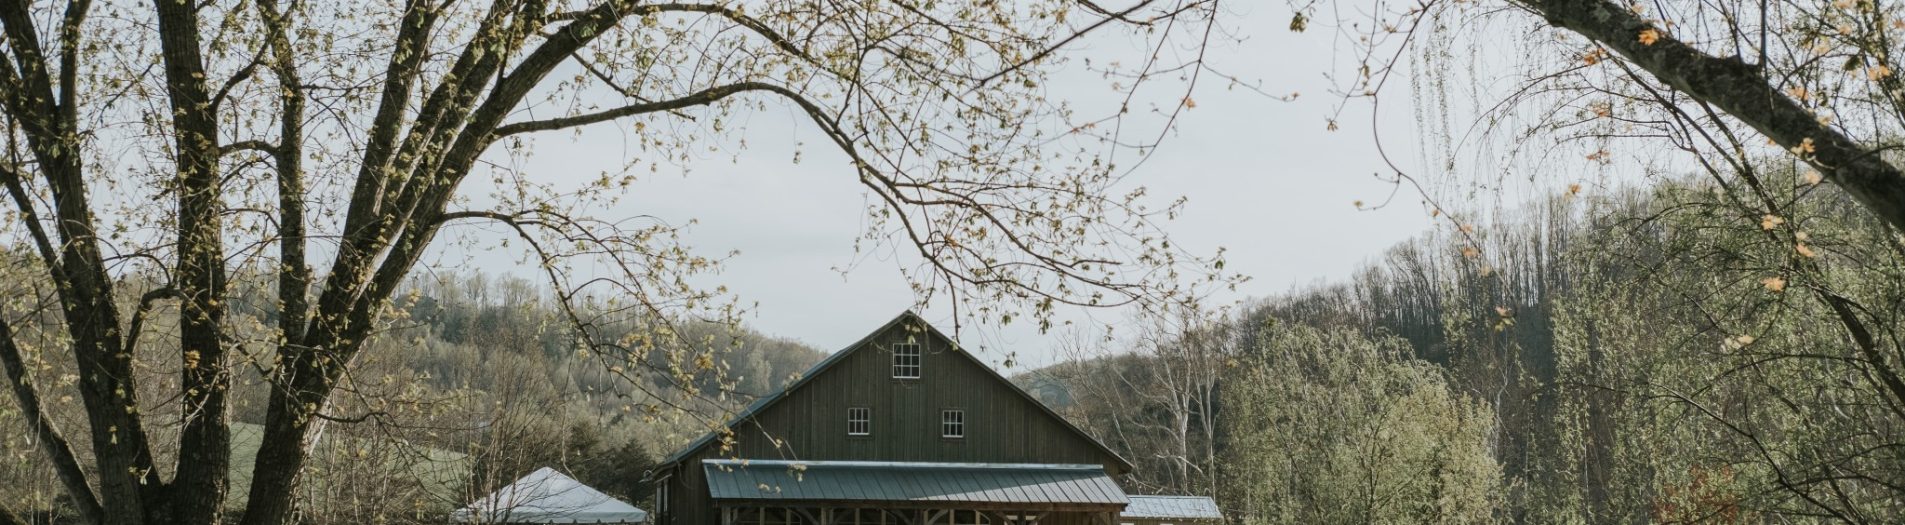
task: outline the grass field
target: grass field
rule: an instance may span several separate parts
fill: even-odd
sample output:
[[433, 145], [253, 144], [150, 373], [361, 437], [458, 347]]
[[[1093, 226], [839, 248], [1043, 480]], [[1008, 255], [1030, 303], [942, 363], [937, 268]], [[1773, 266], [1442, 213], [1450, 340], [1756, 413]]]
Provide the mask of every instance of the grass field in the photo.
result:
[[[472, 464], [467, 454], [391, 440], [376, 440], [345, 437], [332, 437], [320, 442], [300, 488], [305, 498], [401, 497], [404, 493], [445, 511], [466, 498], [463, 491]], [[261, 443], [263, 429], [260, 424], [232, 423], [231, 485], [227, 498], [227, 507], [242, 508], [250, 487], [252, 469]]]

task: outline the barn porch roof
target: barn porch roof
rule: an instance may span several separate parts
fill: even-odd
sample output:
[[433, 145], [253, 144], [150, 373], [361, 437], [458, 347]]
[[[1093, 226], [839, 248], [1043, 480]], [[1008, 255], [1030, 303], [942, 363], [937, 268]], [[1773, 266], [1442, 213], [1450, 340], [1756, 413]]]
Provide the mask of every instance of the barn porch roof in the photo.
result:
[[1197, 496], [1144, 496], [1134, 495], [1129, 497], [1130, 503], [1120, 516], [1126, 518], [1210, 520], [1223, 520], [1223, 515], [1213, 498]]
[[747, 503], [784, 505], [806, 503], [849, 506], [906, 507], [946, 507], [1040, 510], [1119, 510], [1130, 500], [1100, 465], [838, 461], [741, 460], [717, 459], [702, 461], [712, 498], [723, 504]]

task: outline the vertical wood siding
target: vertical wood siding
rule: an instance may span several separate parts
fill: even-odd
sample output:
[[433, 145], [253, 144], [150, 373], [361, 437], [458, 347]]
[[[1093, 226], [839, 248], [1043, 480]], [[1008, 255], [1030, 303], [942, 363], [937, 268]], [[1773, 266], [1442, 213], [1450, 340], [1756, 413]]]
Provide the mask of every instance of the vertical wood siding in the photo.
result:
[[[937, 462], [1102, 464], [1113, 477], [1125, 473], [1122, 462], [1075, 432], [946, 340], [939, 338], [909, 314], [907, 319], [845, 351], [850, 353], [736, 427], [737, 442], [733, 452], [724, 457], [717, 446], [709, 446], [672, 466], [667, 525], [717, 523], [719, 516], [708, 496], [700, 461], [720, 458]], [[910, 341], [922, 343], [922, 370], [919, 379], [892, 379], [891, 346]], [[868, 406], [872, 411], [870, 436], [847, 436], [847, 408]], [[940, 417], [943, 409], [965, 410], [965, 438], [941, 438]]]

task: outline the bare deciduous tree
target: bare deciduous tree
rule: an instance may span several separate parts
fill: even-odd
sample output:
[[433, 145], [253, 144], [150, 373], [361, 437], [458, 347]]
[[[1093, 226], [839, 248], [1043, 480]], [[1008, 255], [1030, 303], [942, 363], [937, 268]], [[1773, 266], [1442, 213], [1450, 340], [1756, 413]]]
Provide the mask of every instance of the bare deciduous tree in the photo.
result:
[[1042, 371], [1063, 382], [1077, 419], [1108, 438], [1142, 466], [1133, 481], [1148, 491], [1201, 495], [1218, 493], [1221, 478], [1217, 468], [1219, 386], [1233, 359], [1234, 327], [1221, 312], [1207, 312], [1193, 305], [1176, 305], [1145, 312], [1129, 325], [1136, 328], [1127, 340], [1082, 337], [1067, 344], [1070, 362]]
[[[1091, 31], [1126, 28], [1151, 39], [1202, 42], [1215, 0], [1140, 0], [1113, 7], [1086, 0], [929, 2], [526, 0], [341, 3], [264, 0], [241, 3], [0, 0], [1, 179], [17, 217], [6, 231], [33, 246], [45, 277], [59, 284], [57, 304], [79, 373], [86, 428], [55, 428], [2, 323], [0, 347], [17, 400], [40, 431], [42, 447], [87, 522], [112, 523], [218, 523], [228, 484], [232, 371], [256, 365], [272, 387], [242, 523], [284, 523], [294, 507], [294, 488], [326, 421], [353, 416], [331, 412], [333, 392], [361, 353], [406, 275], [455, 223], [490, 220], [515, 233], [544, 270], [585, 350], [637, 362], [671, 333], [661, 325], [641, 338], [597, 338], [597, 312], [664, 320], [683, 315], [727, 316], [720, 293], [689, 284], [717, 262], [683, 247], [669, 223], [593, 217], [644, 169], [659, 170], [736, 133], [738, 114], [785, 107], [809, 123], [846, 161], [845, 171], [871, 195], [869, 240], [891, 242], [917, 255], [916, 291], [998, 321], [1024, 315], [1048, 323], [1054, 304], [1113, 305], [1181, 294], [1174, 284], [1222, 265], [1170, 245], [1155, 224], [1176, 207], [1148, 208], [1105, 153], [1131, 144], [1043, 88], [1061, 49]], [[620, 123], [641, 151], [624, 174], [569, 182], [518, 168], [535, 134], [612, 123]], [[262, 341], [235, 337], [226, 322], [228, 272], [245, 263], [273, 269], [278, 283], [278, 327]], [[140, 370], [141, 325], [159, 305], [178, 304], [176, 370]], [[647, 373], [685, 377], [717, 367], [706, 355], [675, 355]], [[140, 377], [176, 373], [176, 406], [143, 398]], [[1140, 81], [1174, 69], [1154, 57], [1138, 65]], [[130, 274], [155, 284], [136, 291], [120, 289]], [[156, 438], [155, 426], [175, 426], [178, 442]], [[473, 199], [487, 175], [494, 202]]]

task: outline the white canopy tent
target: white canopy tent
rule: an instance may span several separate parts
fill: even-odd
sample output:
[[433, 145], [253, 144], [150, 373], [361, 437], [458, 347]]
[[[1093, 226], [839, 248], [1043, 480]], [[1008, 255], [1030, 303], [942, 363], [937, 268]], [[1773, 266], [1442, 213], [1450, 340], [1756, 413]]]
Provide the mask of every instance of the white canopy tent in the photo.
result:
[[507, 524], [638, 524], [647, 522], [647, 512], [602, 493], [548, 467], [544, 467], [523, 477], [466, 507], [453, 512], [451, 518], [456, 523]]

